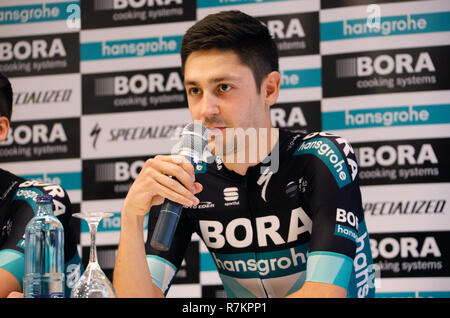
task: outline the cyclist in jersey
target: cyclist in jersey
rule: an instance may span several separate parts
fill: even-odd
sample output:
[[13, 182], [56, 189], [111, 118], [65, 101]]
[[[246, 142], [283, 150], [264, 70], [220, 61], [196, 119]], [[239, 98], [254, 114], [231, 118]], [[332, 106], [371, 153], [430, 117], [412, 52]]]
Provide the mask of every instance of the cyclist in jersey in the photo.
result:
[[[40, 194], [52, 194], [54, 205], [54, 213], [62, 223], [64, 228], [65, 285], [65, 297], [70, 297], [70, 291], [83, 269], [76, 245], [76, 234], [69, 224], [72, 213], [72, 208], [70, 200], [66, 192], [61, 186], [42, 182], [35, 180], [26, 180], [0, 168], [0, 297], [21, 297], [24, 271], [24, 238], [25, 228], [28, 222], [34, 215], [36, 211], [35, 197]], [[9, 80], [0, 73], [0, 142], [4, 141], [7, 137], [12, 110], [12, 89]]]
[[[187, 246], [193, 233], [197, 233], [208, 248], [229, 297], [374, 297], [372, 258], [367, 230], [365, 224], [358, 181], [356, 159], [350, 144], [339, 136], [323, 132], [301, 134], [273, 128], [270, 118], [270, 106], [275, 104], [279, 94], [281, 78], [278, 69], [278, 55], [276, 47], [266, 27], [257, 20], [239, 11], [228, 11], [207, 16], [189, 29], [183, 38], [181, 49], [182, 70], [192, 119], [200, 121], [210, 132], [209, 151], [213, 154], [195, 167], [180, 155], [160, 155], [147, 161], [126, 196], [122, 211], [122, 227], [114, 275], [114, 284], [120, 297], [165, 297], [181, 263]], [[185, 205], [169, 251], [154, 250], [149, 243], [165, 197]], [[144, 216], [149, 210], [148, 239], [145, 243], [142, 232]]]

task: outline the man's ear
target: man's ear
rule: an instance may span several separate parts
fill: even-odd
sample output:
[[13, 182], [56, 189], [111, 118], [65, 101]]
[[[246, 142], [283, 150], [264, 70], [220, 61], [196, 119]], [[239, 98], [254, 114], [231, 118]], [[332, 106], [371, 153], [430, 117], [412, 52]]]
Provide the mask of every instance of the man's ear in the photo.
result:
[[262, 84], [262, 93], [264, 94], [265, 102], [266, 105], [271, 106], [276, 103], [277, 100], [279, 95], [281, 81], [281, 77], [279, 73], [280, 72], [274, 71], [266, 75]]
[[9, 121], [6, 117], [2, 116], [0, 116], [0, 142], [6, 140], [8, 133], [8, 132], [10, 125]]

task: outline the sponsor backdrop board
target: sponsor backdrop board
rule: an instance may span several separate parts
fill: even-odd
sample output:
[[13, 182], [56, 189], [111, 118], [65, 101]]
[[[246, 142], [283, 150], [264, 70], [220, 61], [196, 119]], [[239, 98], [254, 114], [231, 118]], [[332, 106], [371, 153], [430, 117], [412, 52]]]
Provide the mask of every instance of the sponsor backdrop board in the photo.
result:
[[[273, 126], [306, 132], [322, 130], [338, 133], [350, 141], [357, 155], [365, 215], [371, 236], [371, 247], [377, 269], [377, 297], [450, 297], [450, 255], [445, 243], [449, 241], [450, 225], [449, 195], [450, 191], [449, 142], [450, 130], [450, 2], [446, 0], [406, 1], [396, 0], [153, 0], [141, 0], [3, 0], [0, 5], [0, 71], [10, 77], [15, 92], [13, 119], [8, 139], [0, 145], [0, 162], [2, 167], [22, 176], [60, 184], [67, 190], [76, 209], [111, 211], [115, 215], [101, 223], [98, 235], [98, 258], [107, 275], [112, 276], [120, 230], [122, 201], [145, 161], [157, 154], [170, 154], [182, 127], [190, 121], [178, 54], [183, 33], [196, 21], [209, 14], [224, 10], [238, 9], [255, 16], [267, 25], [279, 48], [282, 81], [280, 99], [271, 112]], [[225, 297], [213, 259], [200, 239], [195, 236], [168, 297]], [[86, 223], [77, 223], [80, 230], [79, 249], [86, 264], [88, 259], [89, 237]]]

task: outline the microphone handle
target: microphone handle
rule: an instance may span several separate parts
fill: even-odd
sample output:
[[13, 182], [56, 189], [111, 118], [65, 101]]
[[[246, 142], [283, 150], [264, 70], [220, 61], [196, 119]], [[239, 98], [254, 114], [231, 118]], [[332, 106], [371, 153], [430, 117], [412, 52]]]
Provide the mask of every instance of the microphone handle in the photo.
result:
[[153, 248], [162, 251], [167, 251], [170, 247], [180, 216], [183, 206], [166, 198], [162, 206], [150, 244]]
[[[170, 248], [171, 244], [180, 216], [183, 207], [181, 204], [174, 202], [167, 198], [163, 202], [158, 219], [152, 237], [150, 244], [154, 249], [161, 251], [166, 251]], [[189, 160], [194, 167], [197, 167], [193, 157], [188, 155], [184, 155], [185, 158]]]

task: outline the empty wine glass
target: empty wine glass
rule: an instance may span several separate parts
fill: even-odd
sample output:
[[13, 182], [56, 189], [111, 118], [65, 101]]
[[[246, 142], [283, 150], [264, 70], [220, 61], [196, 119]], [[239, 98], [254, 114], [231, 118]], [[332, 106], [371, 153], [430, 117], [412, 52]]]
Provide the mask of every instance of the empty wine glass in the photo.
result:
[[113, 286], [100, 267], [97, 260], [97, 254], [95, 241], [98, 225], [103, 218], [108, 218], [114, 214], [110, 212], [91, 212], [87, 213], [77, 213], [72, 215], [82, 219], [88, 223], [89, 227], [91, 241], [89, 263], [86, 269], [73, 288], [71, 294], [71, 298], [117, 298], [117, 295]]

